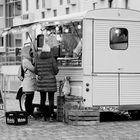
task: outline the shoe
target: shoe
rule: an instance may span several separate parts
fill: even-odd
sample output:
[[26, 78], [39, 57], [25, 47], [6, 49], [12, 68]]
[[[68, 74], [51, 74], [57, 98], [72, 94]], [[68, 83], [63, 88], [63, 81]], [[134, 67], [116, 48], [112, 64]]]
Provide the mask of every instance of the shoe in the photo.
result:
[[48, 117], [44, 117], [44, 121], [49, 121], [51, 119]]
[[49, 122], [55, 122], [56, 120], [56, 118], [54, 114], [52, 114], [50, 118], [49, 116]]
[[36, 114], [34, 114], [32, 115], [34, 119], [39, 119], [41, 117]]
[[34, 117], [32, 115], [28, 115], [28, 119], [33, 119]]
[[32, 115], [28, 115], [28, 118], [31, 119], [38, 119], [39, 117], [37, 115], [33, 114]]
[[50, 117], [49, 120], [49, 122], [54, 122], [54, 118]]

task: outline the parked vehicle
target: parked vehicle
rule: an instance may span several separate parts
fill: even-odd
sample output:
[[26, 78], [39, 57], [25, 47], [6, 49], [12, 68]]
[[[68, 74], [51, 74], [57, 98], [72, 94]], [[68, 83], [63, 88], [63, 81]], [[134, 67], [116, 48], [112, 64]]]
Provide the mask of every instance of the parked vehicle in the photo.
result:
[[[132, 10], [124, 9], [114, 9], [100, 9], [86, 12], [78, 14], [74, 14], [56, 17], [49, 19], [44, 19], [33, 23], [36, 24], [40, 24], [42, 27], [43, 34], [38, 36], [37, 41], [37, 46], [39, 51], [42, 46], [42, 38], [50, 38], [48, 42], [51, 47], [52, 51], [56, 58], [58, 62], [60, 70], [56, 80], [61, 81], [66, 76], [70, 76], [71, 94], [73, 95], [82, 96], [85, 100], [84, 105], [90, 107], [96, 106], [103, 111], [110, 110], [120, 110], [129, 111], [131, 115], [136, 110], [140, 110], [140, 66], [139, 62], [140, 58], [140, 12]], [[76, 56], [73, 54], [76, 50]], [[80, 43], [79, 48], [77, 48], [79, 43]]]

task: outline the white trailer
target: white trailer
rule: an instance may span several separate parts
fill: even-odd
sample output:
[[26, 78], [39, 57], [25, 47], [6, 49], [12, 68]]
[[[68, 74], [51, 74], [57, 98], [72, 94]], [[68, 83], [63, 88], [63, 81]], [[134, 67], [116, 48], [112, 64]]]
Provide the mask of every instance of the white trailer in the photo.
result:
[[[81, 96], [85, 99], [84, 105], [88, 107], [98, 106], [102, 110], [109, 108], [116, 108], [120, 110], [132, 111], [133, 110], [140, 110], [140, 66], [139, 62], [140, 58], [140, 12], [132, 10], [124, 9], [114, 9], [100, 9], [86, 12], [78, 14], [67, 15], [58, 17], [54, 17], [50, 19], [45, 19], [32, 23], [31, 26], [34, 26], [34, 24], [41, 24], [43, 31], [46, 29], [45, 35], [50, 38], [51, 42], [50, 45], [54, 50], [56, 57], [58, 61], [60, 71], [57, 77], [58, 81], [62, 80], [66, 76], [70, 76], [71, 94]], [[78, 45], [78, 38], [82, 45], [82, 56], [74, 57], [73, 51], [76, 48], [75, 41]]]
[[99, 106], [101, 109], [106, 108], [112, 108], [114, 107], [121, 110], [140, 110], [140, 66], [138, 61], [140, 60], [140, 38], [139, 40], [140, 32], [140, 12], [132, 10], [124, 9], [98, 9], [100, 10], [89, 11], [85, 13], [81, 16], [75, 15], [76, 16], [70, 15], [60, 17], [62, 18], [56, 17], [45, 21], [49, 22], [51, 21], [59, 23], [60, 25], [78, 21], [82, 21], [83, 28], [82, 39], [82, 53], [81, 66], [64, 65], [59, 67], [60, 71], [57, 77], [58, 80], [62, 79], [65, 76], [70, 76], [71, 78], [72, 95], [79, 95], [84, 97], [85, 101], [85, 106]]
[[139, 40], [140, 32], [140, 12], [131, 10], [121, 9], [101, 9], [103, 10], [89, 11], [84, 18], [83, 23], [83, 74], [83, 97], [86, 99], [85, 104], [88, 106], [117, 106], [121, 110], [140, 110], [140, 66], [138, 60], [140, 60], [140, 38]]

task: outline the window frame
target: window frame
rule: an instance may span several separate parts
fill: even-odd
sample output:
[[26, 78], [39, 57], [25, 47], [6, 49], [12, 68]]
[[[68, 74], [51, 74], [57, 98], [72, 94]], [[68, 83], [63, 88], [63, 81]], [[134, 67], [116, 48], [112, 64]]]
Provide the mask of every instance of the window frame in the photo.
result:
[[70, 8], [68, 7], [64, 10], [66, 10], [66, 14], [70, 14]]
[[63, 0], [60, 0], [60, 5], [63, 5]]
[[36, 0], [36, 8], [38, 11], [39, 7], [39, 0]]
[[1, 10], [0, 14], [0, 17], [3, 17], [4, 15], [4, 8], [3, 4], [0, 4], [0, 10], [1, 8], [0, 12]]
[[[123, 27], [112, 27], [111, 29], [110, 27], [109, 36], [109, 45], [112, 50], [127, 50], [128, 48], [129, 41], [128, 43], [129, 34], [128, 29]], [[116, 35], [114, 33], [114, 36], [117, 36], [115, 35], [119, 36], [114, 38], [115, 40], [114, 42], [113, 39], [113, 34], [112, 36], [113, 32], [113, 29], [115, 31], [116, 29]]]
[[29, 9], [29, 0], [26, 0], [26, 11], [30, 10]]
[[4, 47], [4, 37], [0, 37], [0, 47]]

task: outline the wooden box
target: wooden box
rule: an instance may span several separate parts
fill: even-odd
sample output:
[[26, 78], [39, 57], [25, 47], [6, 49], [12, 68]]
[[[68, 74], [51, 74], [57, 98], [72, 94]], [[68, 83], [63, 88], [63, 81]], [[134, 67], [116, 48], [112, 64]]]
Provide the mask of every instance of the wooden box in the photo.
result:
[[64, 118], [64, 96], [57, 96], [57, 121], [62, 122], [63, 122]]
[[98, 122], [99, 122], [100, 115], [99, 110], [91, 110], [87, 109], [79, 110], [75, 109], [77, 110], [69, 110], [67, 113], [67, 119], [66, 119], [68, 124], [77, 125], [93, 125], [97, 123]]

